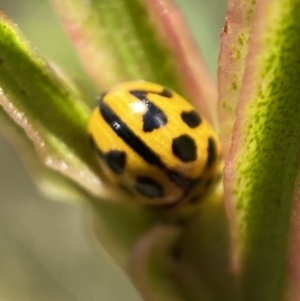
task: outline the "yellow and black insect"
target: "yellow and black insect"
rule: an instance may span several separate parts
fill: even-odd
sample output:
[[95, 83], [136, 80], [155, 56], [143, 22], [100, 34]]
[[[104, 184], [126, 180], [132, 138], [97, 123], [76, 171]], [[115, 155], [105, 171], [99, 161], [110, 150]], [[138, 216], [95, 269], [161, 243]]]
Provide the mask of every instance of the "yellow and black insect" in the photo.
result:
[[100, 161], [101, 167], [112, 183], [134, 198], [150, 205], [173, 205], [198, 202], [202, 199], [217, 176], [219, 169], [220, 146], [216, 134], [208, 122], [201, 117], [190, 103], [174, 92], [157, 84], [140, 81], [121, 83], [102, 95], [98, 105], [93, 112], [90, 119], [88, 130], [94, 148]]

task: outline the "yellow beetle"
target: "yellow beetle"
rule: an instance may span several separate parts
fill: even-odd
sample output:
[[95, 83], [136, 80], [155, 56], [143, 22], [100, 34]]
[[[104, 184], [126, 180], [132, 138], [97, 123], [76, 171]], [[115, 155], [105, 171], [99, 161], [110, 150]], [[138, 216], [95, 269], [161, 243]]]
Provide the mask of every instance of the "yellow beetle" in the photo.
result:
[[120, 84], [112, 88], [101, 96], [99, 104], [92, 113], [88, 127], [89, 134], [103, 170], [113, 185], [117, 186], [133, 198], [150, 205], [158, 206], [165, 205], [169, 206], [191, 203], [197, 203], [201, 200], [217, 177], [219, 170], [220, 145], [215, 132], [205, 119], [204, 120], [189, 102], [173, 91], [160, 85], [142, 81], [134, 81]]

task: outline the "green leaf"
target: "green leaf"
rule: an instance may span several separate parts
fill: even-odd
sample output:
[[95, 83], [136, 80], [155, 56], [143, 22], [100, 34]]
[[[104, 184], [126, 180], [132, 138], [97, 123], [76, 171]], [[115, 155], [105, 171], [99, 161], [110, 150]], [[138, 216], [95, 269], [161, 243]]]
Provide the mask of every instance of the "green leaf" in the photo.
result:
[[286, 292], [288, 259], [294, 203], [296, 197], [300, 163], [299, 159], [300, 139], [300, 87], [299, 82], [300, 74], [299, 61], [300, 25], [299, 21], [300, 9], [300, 0], [267, 0], [257, 2], [255, 24], [245, 71], [244, 79], [238, 107], [238, 118], [236, 122], [231, 155], [227, 162], [225, 172], [225, 186], [228, 205], [233, 224], [234, 268], [240, 275], [240, 292], [242, 300], [272, 301], [283, 300]]
[[[234, 276], [231, 269], [230, 260], [230, 239], [228, 221], [224, 204], [223, 187], [221, 182], [207, 201], [202, 203], [198, 209], [197, 213], [189, 219], [184, 230], [183, 234], [176, 246], [177, 251], [179, 258], [179, 264], [186, 268], [193, 277], [190, 278], [190, 291], [197, 292], [205, 300], [215, 300], [230, 301], [235, 300]], [[207, 297], [201, 291], [201, 286], [205, 289]], [[179, 271], [178, 275], [183, 274]]]
[[251, 36], [253, 28], [253, 22], [256, 0], [252, 1], [236, 0], [229, 0], [227, 13], [225, 22], [221, 36], [221, 46], [218, 64], [218, 87], [219, 95], [218, 104], [219, 122], [222, 126], [220, 128], [220, 135], [224, 158], [226, 159], [229, 154], [231, 143], [231, 139], [236, 118], [236, 110], [245, 70], [245, 62], [247, 57], [249, 46], [249, 39]]
[[86, 126], [90, 110], [86, 106], [75, 89], [66, 78], [56, 72], [50, 65], [34, 52], [22, 38], [16, 27], [2, 14], [0, 20], [0, 81], [1, 93], [0, 102], [4, 109], [25, 132], [32, 141], [40, 157], [46, 165], [68, 177], [87, 190], [99, 195], [105, 196], [105, 188], [99, 179], [99, 171], [95, 168], [96, 164], [93, 159], [86, 133]]
[[134, 283], [139, 289], [146, 300], [169, 301], [180, 301], [187, 300], [182, 293], [179, 288], [173, 281], [176, 264], [170, 255], [174, 246], [181, 232], [181, 228], [173, 225], [165, 225], [161, 224], [153, 227], [136, 241], [134, 245], [133, 245], [130, 263], [130, 271]]
[[30, 174], [37, 185], [41, 192], [55, 200], [62, 200], [68, 202], [82, 202], [85, 196], [79, 188], [60, 174], [46, 167], [42, 161], [37, 159], [36, 151], [32, 143], [24, 133], [22, 129], [8, 116], [1, 106], [0, 109], [0, 119], [1, 125], [0, 132], [13, 146], [18, 151], [18, 155], [21, 157], [22, 161], [25, 165], [26, 169], [30, 171]]

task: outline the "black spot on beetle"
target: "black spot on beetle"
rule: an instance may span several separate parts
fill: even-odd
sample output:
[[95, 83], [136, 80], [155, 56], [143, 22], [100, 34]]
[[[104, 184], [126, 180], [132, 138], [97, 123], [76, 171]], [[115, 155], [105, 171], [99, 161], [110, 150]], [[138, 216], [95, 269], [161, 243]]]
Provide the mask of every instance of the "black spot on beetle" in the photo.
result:
[[140, 194], [149, 198], [155, 198], [162, 197], [163, 195], [163, 189], [161, 185], [150, 177], [142, 176], [138, 176], [136, 180], [135, 187]]
[[183, 112], [181, 113], [181, 117], [184, 123], [190, 127], [190, 128], [194, 128], [198, 127], [201, 123], [202, 122], [201, 118], [198, 113], [194, 110], [187, 112]]
[[166, 88], [164, 88], [162, 92], [158, 94], [160, 95], [167, 98], [172, 98], [173, 97], [173, 93], [171, 91]]
[[131, 93], [130, 94], [134, 95], [137, 98], [142, 101], [145, 99], [146, 99], [148, 93], [146, 92], [148, 91], [133, 90], [129, 92]]
[[131, 91], [130, 93], [136, 97], [145, 104], [147, 108], [147, 112], [143, 115], [143, 131], [146, 132], [151, 132], [154, 130], [166, 125], [167, 123], [167, 117], [162, 110], [153, 103], [147, 98], [147, 93], [143, 91]]
[[148, 107], [148, 111], [143, 115], [143, 131], [146, 132], [151, 132], [154, 130], [166, 125], [167, 123], [167, 117], [162, 110], [152, 104], [148, 104], [147, 107]]
[[187, 135], [182, 135], [178, 137], [173, 139], [172, 144], [172, 150], [175, 156], [177, 156], [180, 160], [184, 162], [188, 162], [195, 161], [197, 158], [197, 147], [195, 142], [194, 139]]
[[174, 170], [168, 170], [167, 173], [168, 178], [179, 187], [184, 191], [184, 195], [186, 195], [190, 190], [192, 186], [192, 182], [191, 179], [184, 174], [178, 171]]
[[107, 165], [113, 172], [117, 174], [121, 174], [123, 173], [126, 161], [126, 156], [125, 152], [117, 150], [113, 150], [111, 151], [110, 151], [104, 155], [104, 159]]
[[216, 160], [217, 158], [217, 148], [215, 140], [211, 137], [209, 137], [208, 142], [208, 146], [207, 150], [208, 154], [207, 163], [207, 168], [210, 168]]

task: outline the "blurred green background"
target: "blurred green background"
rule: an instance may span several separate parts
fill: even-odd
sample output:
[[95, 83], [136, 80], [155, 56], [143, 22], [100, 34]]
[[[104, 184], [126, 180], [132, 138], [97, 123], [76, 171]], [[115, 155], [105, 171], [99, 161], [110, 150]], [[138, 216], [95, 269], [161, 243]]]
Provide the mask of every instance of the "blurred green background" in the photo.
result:
[[[67, 300], [90, 301], [99, 300], [124, 301], [128, 300], [133, 301], [140, 299], [124, 274], [115, 266], [107, 253], [103, 250], [94, 248], [88, 226], [86, 210], [83, 206], [52, 201], [42, 196], [35, 186], [34, 181], [30, 178], [16, 154], [4, 138], [0, 137], [0, 300], [8, 301], [47, 300]], [[48, 59], [55, 62], [68, 72], [93, 100], [97, 92], [94, 87], [89, 81], [82, 69], [67, 37], [53, 12], [48, 0], [0, 0], [0, 8], [17, 23], [22, 31], [35, 47]], [[216, 75], [217, 61], [219, 46], [219, 36], [224, 20], [226, 5], [225, 0], [176, 0], [185, 15], [212, 73]]]

